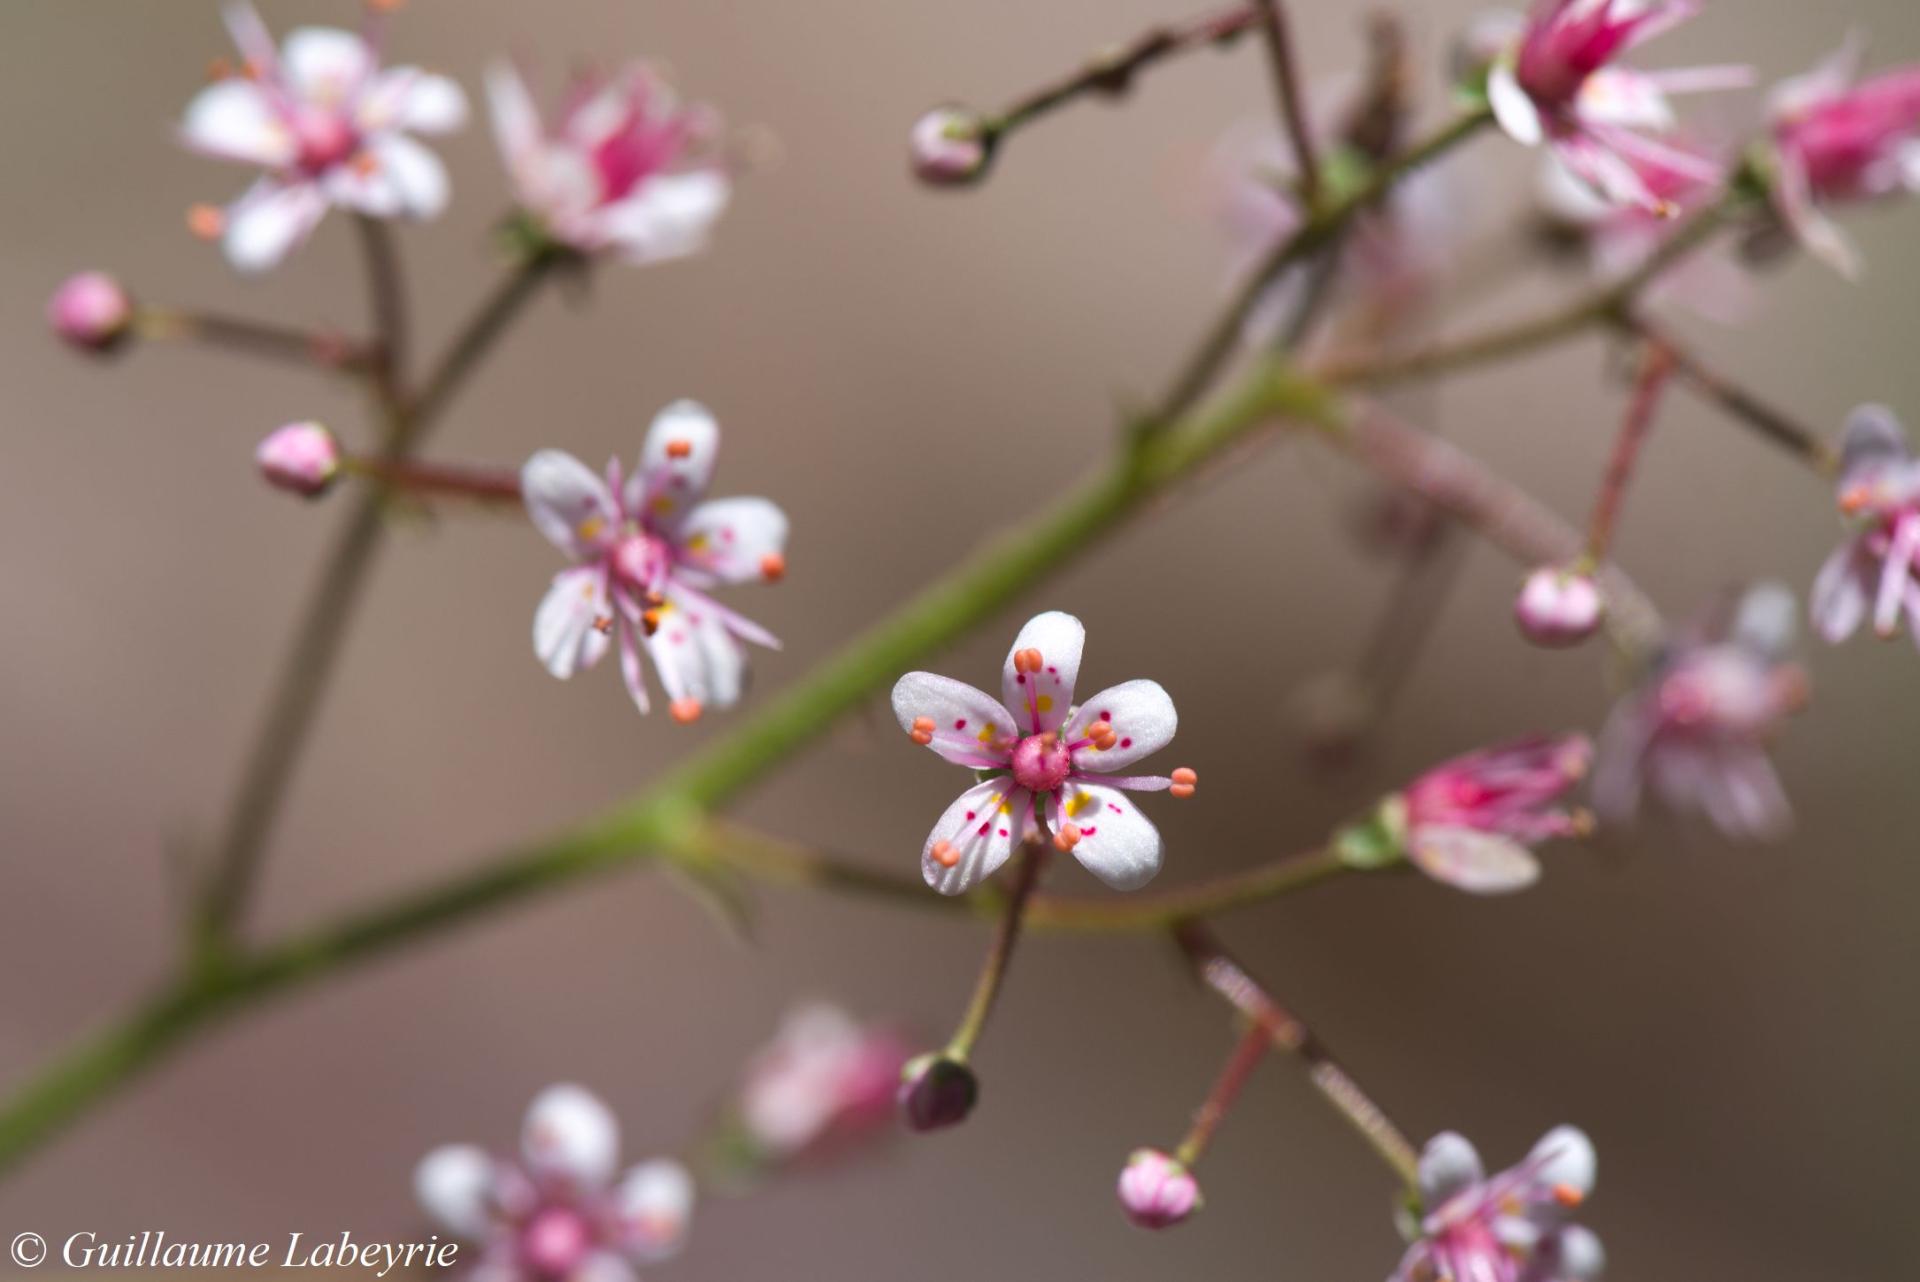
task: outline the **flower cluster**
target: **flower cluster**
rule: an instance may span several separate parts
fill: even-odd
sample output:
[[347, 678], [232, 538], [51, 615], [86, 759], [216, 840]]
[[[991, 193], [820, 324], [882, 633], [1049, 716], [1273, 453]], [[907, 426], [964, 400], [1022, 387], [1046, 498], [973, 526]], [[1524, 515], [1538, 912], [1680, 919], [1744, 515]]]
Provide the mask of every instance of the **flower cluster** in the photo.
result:
[[1462, 1136], [1448, 1131], [1429, 1141], [1420, 1157], [1418, 1182], [1422, 1213], [1409, 1223], [1413, 1240], [1390, 1282], [1590, 1282], [1601, 1274], [1604, 1258], [1598, 1238], [1567, 1218], [1592, 1193], [1597, 1166], [1593, 1145], [1581, 1130], [1563, 1125], [1545, 1135], [1522, 1162], [1491, 1177], [1486, 1176], [1476, 1148]]

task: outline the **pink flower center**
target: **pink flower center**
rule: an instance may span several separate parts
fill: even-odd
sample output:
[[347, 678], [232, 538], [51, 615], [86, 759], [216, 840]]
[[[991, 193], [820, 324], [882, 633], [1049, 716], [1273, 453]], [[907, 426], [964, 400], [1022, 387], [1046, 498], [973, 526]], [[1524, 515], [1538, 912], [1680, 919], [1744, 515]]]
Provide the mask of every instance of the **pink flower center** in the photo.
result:
[[1071, 768], [1071, 753], [1056, 733], [1045, 733], [1026, 737], [1015, 746], [1011, 759], [1012, 774], [1020, 787], [1036, 793], [1050, 793], [1058, 791], [1069, 775]]
[[296, 114], [291, 123], [298, 153], [298, 164], [304, 170], [317, 173], [346, 162], [356, 151], [359, 141], [357, 133], [344, 117], [335, 112], [304, 110]]
[[550, 1207], [537, 1212], [522, 1228], [520, 1238], [520, 1253], [527, 1266], [535, 1273], [547, 1277], [563, 1277], [573, 1272], [593, 1247], [593, 1236], [587, 1221], [579, 1212], [567, 1207]]
[[612, 561], [615, 575], [625, 582], [644, 590], [657, 588], [667, 574], [671, 564], [671, 551], [662, 539], [643, 533], [633, 533], [621, 539], [614, 549]]

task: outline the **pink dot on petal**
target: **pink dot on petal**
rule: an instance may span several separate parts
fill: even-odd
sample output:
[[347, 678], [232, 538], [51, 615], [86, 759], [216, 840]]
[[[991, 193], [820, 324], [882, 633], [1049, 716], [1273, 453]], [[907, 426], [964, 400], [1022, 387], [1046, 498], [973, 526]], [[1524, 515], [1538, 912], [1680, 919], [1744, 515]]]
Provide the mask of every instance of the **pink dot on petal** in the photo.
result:
[[955, 721], [954, 728], [957, 731], [965, 729], [968, 724], [966, 718], [960, 718]]
[[979, 835], [984, 836], [989, 835], [992, 827], [991, 821], [982, 824], [979, 830]]
[[1131, 748], [1133, 740], [1129, 737], [1128, 737], [1122, 739], [1120, 745], [1123, 748]]
[[1112, 803], [1108, 803], [1108, 809], [1117, 814], [1123, 813], [1120, 807]]
[[1009, 835], [1008, 830], [1003, 828], [999, 830], [998, 835], [1001, 837], [1006, 837]]
[[1088, 827], [1082, 827], [1080, 831], [1083, 839], [1091, 837], [1096, 833], [1097, 829], [1090, 826]]
[[1024, 685], [1026, 682], [1026, 676], [1024, 673], [1016, 674], [1016, 684], [1020, 684]]
[[966, 820], [969, 822], [973, 821], [977, 816], [977, 812], [969, 810], [966, 814]]
[[1110, 722], [1112, 721], [1112, 715], [1110, 711], [1103, 710], [1098, 713], [1097, 718], [1099, 720]]

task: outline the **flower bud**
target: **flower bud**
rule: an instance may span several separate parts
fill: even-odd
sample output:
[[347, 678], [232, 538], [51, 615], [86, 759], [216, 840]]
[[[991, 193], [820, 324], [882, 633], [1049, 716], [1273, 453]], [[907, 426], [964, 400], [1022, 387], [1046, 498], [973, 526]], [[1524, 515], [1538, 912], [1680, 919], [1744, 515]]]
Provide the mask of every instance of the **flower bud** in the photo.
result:
[[134, 301], [116, 279], [104, 273], [89, 270], [70, 277], [51, 296], [47, 308], [48, 323], [61, 339], [77, 349], [103, 354], [119, 345], [131, 334], [134, 311]]
[[978, 1085], [975, 1077], [966, 1064], [942, 1054], [928, 1053], [909, 1061], [903, 1070], [898, 1099], [905, 1123], [913, 1130], [924, 1132], [949, 1127], [966, 1119], [977, 1101]]
[[910, 142], [912, 170], [921, 181], [930, 185], [947, 187], [971, 185], [984, 177], [992, 155], [993, 141], [978, 113], [966, 107], [949, 105], [935, 108], [923, 115], [913, 126]]
[[1131, 1155], [1118, 1180], [1117, 1192], [1125, 1214], [1135, 1226], [1150, 1229], [1167, 1228], [1182, 1222], [1201, 1206], [1202, 1200], [1197, 1182], [1182, 1163], [1157, 1149], [1141, 1148]]
[[327, 428], [315, 422], [300, 422], [286, 425], [274, 431], [261, 442], [256, 451], [256, 462], [265, 479], [276, 487], [309, 497], [318, 496], [327, 490], [337, 475], [340, 467], [341, 453], [337, 440]]
[[1528, 576], [1515, 602], [1515, 617], [1522, 634], [1535, 644], [1547, 647], [1565, 647], [1575, 645], [1592, 636], [1599, 627], [1604, 611], [1604, 602], [1598, 586], [1591, 576], [1559, 567], [1548, 566], [1537, 569]]

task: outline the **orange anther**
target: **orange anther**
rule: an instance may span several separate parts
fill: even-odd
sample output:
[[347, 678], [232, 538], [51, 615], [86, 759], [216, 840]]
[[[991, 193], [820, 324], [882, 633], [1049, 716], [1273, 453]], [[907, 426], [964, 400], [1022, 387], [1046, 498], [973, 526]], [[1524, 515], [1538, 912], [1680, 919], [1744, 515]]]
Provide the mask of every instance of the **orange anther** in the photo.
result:
[[699, 719], [703, 710], [702, 702], [693, 698], [682, 698], [672, 701], [669, 710], [670, 714], [675, 721], [681, 724], [689, 724]]
[[362, 178], [371, 177], [379, 168], [378, 158], [371, 152], [363, 150], [354, 154], [349, 161], [349, 166], [356, 175]]
[[1184, 799], [1195, 794], [1197, 783], [1197, 773], [1190, 768], [1180, 767], [1173, 771], [1171, 777], [1173, 782], [1169, 790], [1174, 797]]
[[595, 618], [592, 625], [594, 629], [603, 635], [611, 635], [614, 625], [614, 619], [610, 616], [603, 615]]
[[1014, 661], [1016, 672], [1025, 673], [1031, 673], [1038, 672], [1043, 665], [1043, 659], [1040, 651], [1034, 647], [1014, 652]]
[[217, 82], [231, 77], [234, 73], [234, 66], [228, 59], [216, 57], [209, 62], [206, 69], [207, 80]]
[[910, 736], [915, 743], [921, 746], [930, 746], [933, 736], [930, 731], [916, 730], [911, 732]]
[[661, 620], [661, 611], [657, 608], [646, 609], [642, 614], [641, 619], [644, 634], [649, 637], [653, 636], [658, 630]]
[[776, 582], [784, 578], [787, 569], [786, 558], [778, 552], [765, 554], [760, 561], [760, 570], [763, 580], [770, 582]]
[[1863, 484], [1851, 486], [1841, 493], [1838, 500], [1842, 512], [1848, 515], [1855, 515], [1869, 506], [1872, 500], [1872, 489], [1868, 486]]
[[191, 233], [202, 240], [215, 240], [220, 238], [225, 231], [226, 215], [219, 207], [207, 204], [194, 204], [187, 212], [187, 225]]
[[1552, 1193], [1554, 1200], [1563, 1206], [1571, 1209], [1580, 1206], [1585, 1199], [1584, 1193], [1579, 1189], [1569, 1184], [1561, 1183], [1553, 1186]]
[[929, 716], [922, 715], [915, 718], [913, 725], [914, 730], [922, 730], [931, 732], [935, 727], [935, 721]]
[[940, 840], [935, 842], [930, 851], [931, 856], [935, 862], [944, 867], [951, 868], [958, 864], [960, 857], [960, 851], [948, 841]]
[[668, 442], [666, 446], [666, 453], [669, 458], [676, 459], [684, 459], [689, 457], [692, 451], [692, 445], [690, 441], [683, 439], [676, 439]]
[[925, 746], [931, 744], [935, 723], [931, 717], [921, 716], [914, 720], [910, 734], [911, 738], [918, 744]]
[[1081, 839], [1082, 834], [1074, 824], [1063, 824], [1053, 837], [1053, 844], [1055, 848], [1063, 852], [1071, 851]]

